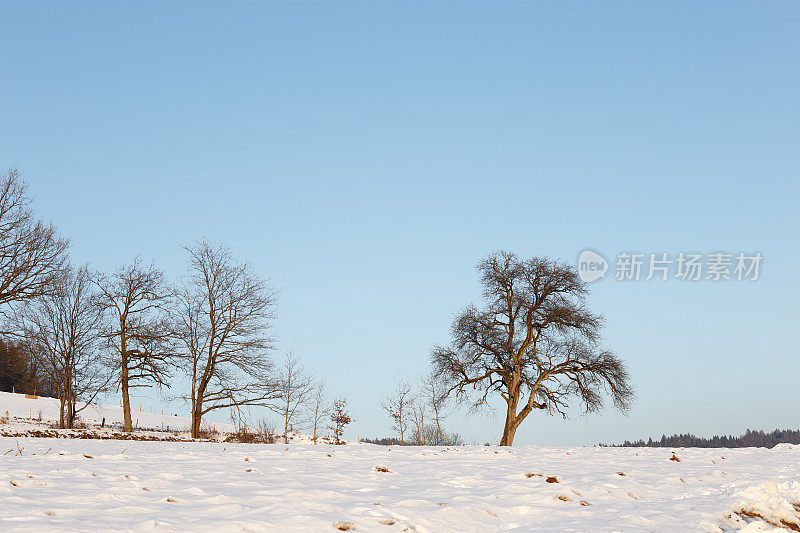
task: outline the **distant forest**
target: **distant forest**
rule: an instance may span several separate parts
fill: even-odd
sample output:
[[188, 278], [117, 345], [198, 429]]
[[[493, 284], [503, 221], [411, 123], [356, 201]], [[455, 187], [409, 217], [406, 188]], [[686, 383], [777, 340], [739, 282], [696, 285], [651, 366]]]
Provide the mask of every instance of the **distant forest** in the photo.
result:
[[709, 448], [729, 448], [760, 447], [771, 448], [780, 443], [800, 444], [800, 430], [775, 430], [769, 433], [762, 431], [753, 431], [749, 429], [740, 437], [726, 436], [714, 436], [710, 438], [698, 437], [691, 434], [673, 435], [669, 437], [662, 435], [661, 440], [654, 440], [650, 437], [647, 441], [641, 440], [631, 442], [627, 440], [620, 444], [599, 444], [605, 447], [658, 447], [665, 448], [686, 447]]
[[401, 443], [400, 439], [391, 437], [389, 438], [376, 438], [375, 439], [363, 438], [360, 439], [361, 442], [385, 446], [400, 445]]

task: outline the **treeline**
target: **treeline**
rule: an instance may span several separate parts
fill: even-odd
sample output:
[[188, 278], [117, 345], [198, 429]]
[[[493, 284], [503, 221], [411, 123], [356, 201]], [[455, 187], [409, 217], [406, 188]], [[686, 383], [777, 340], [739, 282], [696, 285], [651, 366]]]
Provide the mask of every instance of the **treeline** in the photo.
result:
[[27, 352], [24, 346], [11, 340], [0, 339], [0, 391], [7, 392], [15, 392], [25, 394], [34, 394], [42, 396], [57, 397], [57, 386], [51, 382], [35, 360], [27, 356]]
[[380, 438], [377, 437], [373, 439], [367, 438], [361, 438], [361, 442], [378, 445], [387, 446], [401, 445], [401, 441], [397, 438], [392, 438], [390, 437]]
[[48, 395], [60, 399], [60, 427], [72, 428], [79, 413], [102, 393], [119, 392], [124, 415], [123, 430], [132, 431], [130, 396], [132, 389], [147, 387], [170, 389], [177, 374], [183, 377], [188, 389], [172, 397], [185, 399], [191, 407], [192, 437], [199, 437], [204, 416], [218, 410], [229, 411], [233, 420], [244, 427], [251, 407], [264, 407], [279, 415], [285, 438], [290, 430], [305, 426], [313, 431], [315, 442], [319, 430], [329, 429], [337, 443], [341, 442], [342, 430], [351, 421], [344, 398], [329, 403], [323, 382], [304, 368], [296, 354], [288, 353], [282, 365], [273, 363], [276, 341], [269, 333], [275, 316], [276, 292], [249, 262], [235, 258], [227, 246], [202, 240], [183, 247], [188, 263], [181, 283], [172, 283], [154, 263], [146, 264], [138, 256], [110, 273], [71, 264], [68, 255], [69, 241], [59, 235], [53, 225], [39, 220], [31, 208], [32, 201], [18, 171], [12, 169], [0, 179], [0, 335], [0, 385], [4, 390]]
[[738, 437], [730, 436], [714, 436], [710, 438], [698, 437], [691, 434], [677, 434], [668, 437], [664, 435], [658, 441], [650, 438], [646, 441], [641, 439], [633, 442], [627, 440], [620, 444], [609, 445], [603, 444], [599, 446], [622, 447], [656, 447], [667, 448], [686, 447], [709, 448], [731, 448], [760, 447], [771, 448], [780, 443], [800, 444], [800, 430], [775, 430], [767, 434], [762, 430], [753, 431], [748, 428], [745, 434]]

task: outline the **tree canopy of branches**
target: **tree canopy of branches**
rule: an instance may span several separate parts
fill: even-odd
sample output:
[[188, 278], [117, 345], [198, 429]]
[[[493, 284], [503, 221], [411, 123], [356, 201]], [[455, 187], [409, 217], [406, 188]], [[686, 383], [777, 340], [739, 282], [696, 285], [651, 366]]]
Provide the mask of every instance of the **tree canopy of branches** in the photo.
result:
[[[89, 273], [86, 268], [64, 271], [55, 282], [54, 289], [44, 296], [26, 303], [19, 316], [19, 327], [25, 338], [25, 345], [50, 380], [56, 384], [60, 401], [60, 427], [72, 428], [77, 414], [92, 402], [99, 393], [104, 392], [109, 382], [109, 377], [100, 352], [101, 345], [100, 334], [103, 318], [102, 308], [97, 305]], [[78, 402], [86, 402], [79, 407]]]
[[133, 430], [129, 392], [131, 388], [153, 385], [163, 385], [171, 376], [169, 368], [175, 352], [174, 339], [166, 312], [171, 300], [171, 294], [163, 273], [153, 265], [145, 268], [138, 257], [131, 264], [122, 266], [110, 276], [99, 274], [95, 281], [100, 293], [99, 304], [105, 311], [108, 318], [104, 332], [109, 347], [114, 354], [113, 366], [121, 392], [125, 432]]
[[453, 320], [451, 346], [437, 346], [430, 352], [434, 372], [446, 381], [448, 393], [462, 400], [472, 397], [473, 409], [486, 405], [491, 394], [501, 397], [506, 405], [506, 417], [500, 445], [512, 445], [517, 428], [535, 408], [566, 417], [571, 400], [576, 400], [585, 412], [593, 412], [602, 408], [604, 391], [608, 393], [619, 410], [627, 411], [634, 394], [624, 363], [613, 353], [598, 346], [602, 317], [589, 311], [585, 304], [587, 288], [571, 265], [541, 257], [522, 260], [512, 253], [498, 251], [477, 265], [483, 291], [484, 307], [469, 306]]
[[6, 304], [25, 301], [44, 295], [52, 291], [57, 277], [65, 270], [68, 241], [58, 236], [54, 226], [37, 219], [32, 211], [30, 199], [27, 195], [27, 186], [16, 169], [10, 169], [5, 176], [0, 177], [0, 314], [7, 317], [8, 311]]
[[277, 387], [271, 372], [272, 366], [269, 355], [273, 347], [272, 340], [266, 334], [274, 317], [276, 294], [267, 283], [254, 274], [250, 265], [236, 261], [226, 246], [214, 246], [204, 241], [185, 248], [189, 255], [189, 276], [178, 295], [177, 329], [185, 369], [191, 381], [192, 437], [199, 437], [203, 415], [215, 410], [227, 408], [237, 412], [248, 406], [268, 406], [277, 396]]
[[381, 403], [382, 407], [386, 411], [393, 422], [393, 428], [400, 437], [401, 444], [405, 444], [405, 436], [408, 425], [412, 417], [412, 411], [414, 402], [414, 398], [410, 384], [405, 379], [398, 378], [395, 383], [395, 387]]
[[278, 398], [272, 408], [283, 420], [284, 430], [284, 443], [288, 443], [289, 432], [298, 419], [304, 417], [313, 400], [311, 396], [315, 386], [314, 377], [304, 368], [300, 359], [294, 352], [288, 352], [278, 372], [277, 386], [278, 390]]

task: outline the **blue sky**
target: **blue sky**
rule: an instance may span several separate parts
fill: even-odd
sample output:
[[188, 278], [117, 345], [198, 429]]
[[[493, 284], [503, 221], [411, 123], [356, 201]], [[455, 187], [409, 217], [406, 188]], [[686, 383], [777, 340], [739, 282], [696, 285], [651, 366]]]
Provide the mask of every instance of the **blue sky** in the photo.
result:
[[[639, 395], [631, 415], [607, 414], [564, 421], [533, 414], [518, 431], [517, 443], [590, 444], [681, 432], [738, 434], [748, 428], [800, 427], [796, 392], [800, 361], [793, 335], [798, 326], [797, 215], [800, 125], [800, 4], [780, 1], [763, 4], [748, 2], [504, 2], [380, 3], [376, 2], [210, 3], [57, 3], [5, 2], [0, 8], [0, 168], [18, 166], [30, 184], [38, 212], [72, 239], [72, 260], [109, 270], [137, 255], [157, 261], [174, 280], [183, 273], [185, 258], [178, 246], [201, 236], [226, 242], [280, 289], [279, 317], [274, 329], [283, 350], [292, 346], [335, 392], [348, 395], [356, 421], [349, 436], [388, 435], [390, 423], [378, 403], [398, 372], [413, 378], [425, 370], [431, 345], [447, 341], [452, 315], [480, 295], [473, 264], [497, 248], [574, 260], [582, 249], [592, 248], [612, 257], [620, 252], [760, 251], [764, 256], [760, 281], [747, 283], [600, 281], [593, 285], [590, 306], [606, 315], [605, 342], [628, 362]], [[479, 442], [499, 440], [502, 417], [453, 414], [447, 426]], [[155, 394], [140, 401], [154, 406]]]

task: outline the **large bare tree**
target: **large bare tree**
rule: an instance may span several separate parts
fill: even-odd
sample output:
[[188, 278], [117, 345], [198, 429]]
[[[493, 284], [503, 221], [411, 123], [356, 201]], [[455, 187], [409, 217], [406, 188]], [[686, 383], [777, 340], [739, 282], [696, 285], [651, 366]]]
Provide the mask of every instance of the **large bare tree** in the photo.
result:
[[512, 445], [517, 428], [535, 408], [566, 417], [571, 401], [576, 400], [586, 413], [602, 408], [604, 391], [608, 393], [617, 409], [627, 410], [634, 395], [624, 363], [613, 353], [599, 346], [602, 317], [589, 311], [586, 306], [587, 287], [580, 279], [574, 267], [565, 263], [538, 257], [522, 260], [510, 252], [497, 252], [478, 264], [484, 299], [484, 307], [469, 306], [455, 318], [452, 328], [452, 345], [434, 347], [431, 356], [434, 372], [447, 381], [447, 392], [463, 400], [472, 396], [472, 407], [477, 408], [487, 404], [490, 395], [500, 396], [506, 405], [506, 417], [500, 445]]
[[8, 303], [30, 300], [51, 292], [59, 275], [66, 269], [66, 251], [69, 245], [67, 240], [60, 237], [52, 224], [44, 222], [36, 218], [31, 207], [31, 200], [27, 194], [27, 186], [16, 169], [11, 168], [4, 176], [0, 176], [0, 316], [9, 316]]
[[100, 336], [104, 311], [97, 305], [89, 271], [85, 267], [77, 270], [62, 271], [46, 295], [26, 303], [17, 316], [19, 328], [25, 339], [25, 345], [50, 380], [57, 386], [60, 403], [60, 427], [72, 428], [77, 414], [88, 406], [100, 393], [105, 391], [110, 379], [108, 370], [102, 358]]
[[272, 364], [269, 357], [274, 345], [267, 332], [274, 317], [276, 294], [269, 284], [257, 276], [250, 265], [234, 259], [227, 247], [202, 241], [185, 248], [189, 255], [189, 276], [178, 295], [177, 334], [180, 341], [184, 366], [191, 381], [192, 434], [196, 439], [200, 433], [203, 416], [214, 410], [229, 409], [238, 412], [249, 406], [269, 406], [277, 396], [278, 389], [272, 371]]
[[289, 432], [298, 421], [305, 417], [306, 413], [312, 406], [315, 383], [313, 375], [306, 370], [297, 354], [291, 351], [287, 354], [277, 374], [278, 399], [271, 408], [282, 418], [284, 429], [284, 443], [288, 443], [289, 437]]
[[95, 281], [100, 293], [98, 304], [106, 311], [107, 321], [104, 332], [109, 347], [114, 354], [112, 366], [115, 370], [117, 382], [121, 391], [124, 422], [124, 431], [132, 431], [132, 420], [129, 393], [132, 388], [166, 384], [171, 376], [170, 369], [175, 353], [174, 338], [168, 315], [172, 294], [162, 271], [152, 265], [144, 267], [138, 256], [131, 264], [122, 266], [111, 275], [97, 274]]

